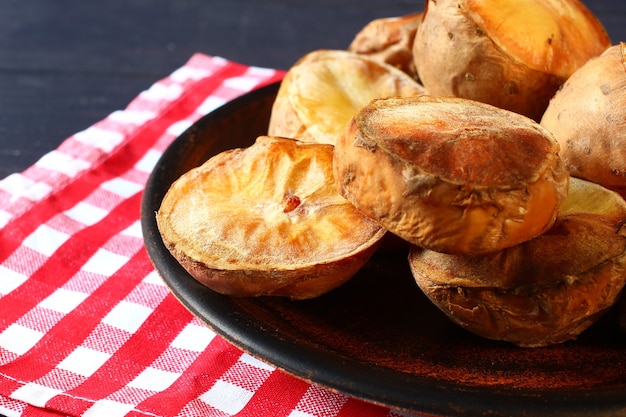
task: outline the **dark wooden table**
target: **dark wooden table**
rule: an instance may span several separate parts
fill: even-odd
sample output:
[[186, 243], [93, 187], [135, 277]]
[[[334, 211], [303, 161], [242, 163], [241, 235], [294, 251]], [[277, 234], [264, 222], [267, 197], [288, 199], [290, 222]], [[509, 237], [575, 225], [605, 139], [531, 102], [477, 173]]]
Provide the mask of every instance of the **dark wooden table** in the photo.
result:
[[[27, 167], [70, 135], [84, 129], [114, 111], [123, 108], [134, 96], [181, 65], [195, 52], [217, 55], [246, 64], [285, 69], [306, 52], [320, 48], [345, 48], [358, 30], [371, 20], [380, 17], [401, 15], [423, 10], [424, 0], [264, 0], [110, 0], [103, 2], [76, 0], [1, 0], [0, 5], [0, 178]], [[626, 0], [587, 0], [588, 6], [603, 22], [614, 43], [626, 40]]]

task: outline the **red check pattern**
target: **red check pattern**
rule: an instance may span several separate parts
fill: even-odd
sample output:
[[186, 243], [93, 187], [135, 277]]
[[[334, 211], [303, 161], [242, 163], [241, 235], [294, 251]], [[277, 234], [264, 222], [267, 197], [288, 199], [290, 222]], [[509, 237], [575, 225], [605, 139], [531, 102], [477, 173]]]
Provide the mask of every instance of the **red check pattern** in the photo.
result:
[[0, 180], [0, 414], [8, 417], [61, 416], [110, 417], [126, 416], [293, 417], [390, 417], [407, 415], [334, 393], [286, 374], [232, 346], [197, 320], [171, 295], [152, 266], [143, 246], [139, 217], [142, 189], [155, 163], [171, 141], [198, 118], [235, 97], [284, 76], [281, 71], [247, 66], [198, 53], [179, 69], [138, 95], [124, 110], [116, 112], [82, 132], [76, 133], [25, 171]]

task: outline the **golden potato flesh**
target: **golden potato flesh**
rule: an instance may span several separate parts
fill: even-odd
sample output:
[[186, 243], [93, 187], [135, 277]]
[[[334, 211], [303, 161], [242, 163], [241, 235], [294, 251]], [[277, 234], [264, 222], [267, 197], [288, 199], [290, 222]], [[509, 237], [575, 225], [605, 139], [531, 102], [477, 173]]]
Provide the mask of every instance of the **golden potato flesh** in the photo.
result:
[[626, 43], [621, 43], [610, 48], [600, 56], [590, 60], [581, 68], [573, 74], [551, 101], [541, 121], [541, 125], [552, 132], [561, 146], [561, 155], [565, 165], [571, 175], [595, 182], [626, 196]]
[[392, 66], [358, 54], [339, 50], [318, 50], [308, 54], [291, 67], [282, 82], [273, 106], [268, 131], [268, 135], [291, 137], [307, 142], [334, 144], [336, 139], [352, 116], [361, 107], [373, 98], [397, 96], [410, 96], [424, 93], [423, 87], [407, 74]]
[[485, 30], [495, 44], [515, 59], [528, 65], [529, 68], [552, 74], [561, 78], [567, 78], [593, 56], [597, 56], [610, 46], [610, 40], [602, 24], [583, 3], [577, 0], [529, 0], [525, 1], [513, 0], [466, 0], [467, 11], [472, 20]]
[[251, 147], [223, 152], [185, 174], [171, 186], [157, 214], [157, 223], [165, 244], [173, 255], [196, 279], [217, 292], [238, 296], [278, 295], [299, 299], [315, 297], [339, 286], [351, 277], [370, 257], [385, 232], [376, 223], [363, 215], [335, 191], [332, 173], [332, 145], [306, 144], [290, 139], [261, 136]]
[[572, 177], [568, 196], [564, 202], [556, 222], [548, 231], [534, 239], [496, 253], [475, 257], [444, 254], [415, 247], [410, 250], [409, 260], [412, 272], [418, 285], [433, 302], [456, 323], [468, 330], [486, 338], [510, 342], [523, 347], [538, 347], [564, 342], [575, 338], [615, 304], [626, 282], [626, 227], [626, 203], [618, 194], [587, 181]]
[[423, 13], [414, 13], [402, 16], [379, 18], [370, 22], [358, 32], [348, 47], [348, 51], [367, 56], [374, 59], [391, 65], [400, 69], [416, 79], [418, 78], [414, 63], [412, 50], [416, 32], [423, 18]]
[[413, 49], [414, 58], [419, 78], [429, 94], [454, 96], [474, 99], [523, 114], [538, 121], [558, 87], [576, 70], [590, 58], [600, 54], [612, 44], [601, 23], [579, 0], [428, 0], [424, 19], [417, 31]]
[[557, 211], [566, 194], [569, 177], [558, 156], [558, 145], [552, 136], [537, 123], [521, 115], [475, 101], [449, 97], [424, 96], [419, 97], [378, 99], [363, 107], [353, 118], [335, 145], [334, 174], [339, 192], [367, 215], [378, 221], [386, 229], [411, 243], [441, 252], [474, 255], [496, 251], [532, 238], [547, 230], [555, 220]]

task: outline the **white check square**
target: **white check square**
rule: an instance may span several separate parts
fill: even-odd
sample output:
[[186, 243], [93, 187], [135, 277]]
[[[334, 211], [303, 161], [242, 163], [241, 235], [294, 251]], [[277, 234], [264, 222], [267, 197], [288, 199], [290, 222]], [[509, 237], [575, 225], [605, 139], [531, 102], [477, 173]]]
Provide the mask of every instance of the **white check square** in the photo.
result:
[[153, 270], [141, 281], [144, 283], [165, 287], [166, 285], [160, 275], [154, 270]]
[[154, 101], [159, 101], [163, 100], [170, 101], [177, 99], [183, 93], [183, 89], [180, 85], [176, 84], [165, 85], [160, 83], [156, 83], [148, 89], [140, 93], [141, 97], [147, 100]]
[[13, 392], [9, 397], [13, 399], [22, 401], [26, 403], [40, 407], [44, 407], [49, 400], [55, 396], [61, 393], [61, 391], [34, 383], [27, 383]]
[[124, 417], [135, 407], [131, 404], [121, 403], [116, 401], [108, 400], [99, 400], [82, 414], [82, 417]]
[[261, 76], [263, 78], [272, 76], [275, 72], [275, 70], [271, 68], [263, 67], [251, 66], [246, 70], [246, 74], [257, 77]]
[[254, 87], [259, 83], [259, 79], [254, 77], [247, 76], [243, 76], [233, 77], [225, 80], [224, 85], [237, 90], [246, 91], [250, 90]]
[[207, 327], [203, 327], [192, 324], [188, 324], [177, 336], [172, 342], [171, 346], [178, 348], [195, 352], [203, 352], [216, 335], [216, 334]]
[[22, 195], [26, 198], [31, 201], [40, 201], [49, 194], [52, 190], [52, 186], [42, 182], [36, 182], [33, 186], [28, 188]]
[[9, 293], [18, 287], [28, 279], [28, 276], [14, 271], [0, 265], [0, 295], [5, 295]]
[[68, 240], [70, 236], [67, 234], [54, 229], [44, 224], [42, 224], [24, 240], [23, 245], [47, 256], [51, 256], [56, 250]]
[[119, 196], [128, 198], [133, 195], [142, 190], [143, 186], [140, 184], [133, 182], [120, 178], [115, 178], [101, 184], [101, 188], [106, 190]]
[[188, 128], [192, 125], [192, 121], [188, 120], [181, 120], [174, 123], [167, 128], [167, 133], [172, 134], [170, 135], [178, 136], [181, 134]]
[[24, 189], [27, 189], [31, 187], [35, 184], [35, 181], [22, 175], [18, 173], [14, 173], [4, 178], [0, 183], [0, 189], [4, 190], [10, 194], [15, 195], [21, 195]]
[[2, 228], [8, 224], [10, 220], [11, 220], [13, 216], [9, 213], [3, 210], [0, 210], [0, 228]]
[[312, 414], [311, 414], [297, 410], [293, 410], [288, 416], [289, 417], [316, 417]]
[[156, 114], [152, 111], [148, 111], [132, 110], [127, 109], [113, 112], [109, 115], [110, 119], [122, 123], [133, 124], [140, 125], [145, 123], [150, 120], [155, 118]]
[[87, 161], [76, 159], [70, 156], [55, 150], [46, 154], [36, 162], [36, 166], [65, 174], [70, 177], [75, 177], [78, 173], [83, 171], [91, 165]]
[[121, 268], [128, 261], [128, 257], [120, 255], [104, 249], [98, 249], [94, 255], [82, 266], [81, 270], [107, 276], [111, 276]]
[[17, 354], [20, 355], [25, 353], [33, 347], [44, 335], [42, 332], [14, 323], [4, 330], [0, 335], [0, 347]]
[[67, 313], [71, 311], [75, 308], [87, 298], [89, 294], [60, 288], [56, 290], [39, 304], [39, 306], [47, 309], [63, 313]]
[[161, 152], [151, 149], [137, 162], [134, 168], [141, 172], [150, 173], [152, 172], [155, 165], [160, 158], [162, 154]]
[[208, 391], [199, 397], [200, 399], [211, 406], [230, 415], [234, 415], [240, 412], [246, 405], [253, 396], [253, 392], [229, 383], [219, 380]]
[[82, 376], [89, 377], [108, 360], [111, 356], [110, 354], [79, 346], [62, 361], [56, 366], [60, 369], [66, 370]]
[[121, 232], [121, 235], [135, 237], [141, 239], [143, 238], [143, 235], [141, 226], [141, 222], [138, 220], [132, 224]]
[[275, 368], [250, 355], [246, 353], [243, 353], [239, 360], [241, 362], [255, 367], [264, 370], [269, 371], [273, 371], [276, 369]]
[[110, 152], [119, 144], [123, 141], [124, 135], [116, 131], [107, 130], [96, 127], [91, 127], [83, 131], [74, 134], [73, 138], [77, 141], [100, 149], [106, 152]]
[[138, 375], [128, 385], [128, 386], [145, 390], [154, 391], [161, 391], [166, 389], [180, 377], [179, 373], [165, 371], [151, 367], [148, 367]]
[[187, 67], [181, 67], [173, 72], [170, 77], [177, 82], [181, 83], [190, 80], [198, 80], [210, 75], [210, 72], [204, 69]]
[[132, 333], [136, 332], [139, 328], [150, 315], [153, 310], [148, 307], [138, 304], [125, 301], [122, 301], [112, 309], [103, 319], [103, 323], [110, 325], [122, 330]]
[[46, 196], [52, 191], [52, 187], [46, 183], [34, 181], [20, 174], [11, 174], [0, 182], [0, 188], [12, 195], [11, 201], [16, 201], [19, 197], [23, 197], [31, 201], [38, 201]]
[[70, 218], [88, 226], [95, 224], [102, 220], [108, 214], [107, 210], [100, 208], [84, 202], [78, 202], [75, 206], [64, 212], [65, 215]]
[[225, 104], [226, 100], [222, 98], [214, 96], [208, 96], [198, 108], [198, 112], [202, 114], [206, 114]]
[[36, 182], [20, 174], [11, 174], [0, 182], [0, 188], [12, 195], [11, 201], [15, 201], [17, 198], [22, 197], [26, 198], [32, 201], [38, 201], [47, 195], [53, 189], [50, 185], [40, 182]]

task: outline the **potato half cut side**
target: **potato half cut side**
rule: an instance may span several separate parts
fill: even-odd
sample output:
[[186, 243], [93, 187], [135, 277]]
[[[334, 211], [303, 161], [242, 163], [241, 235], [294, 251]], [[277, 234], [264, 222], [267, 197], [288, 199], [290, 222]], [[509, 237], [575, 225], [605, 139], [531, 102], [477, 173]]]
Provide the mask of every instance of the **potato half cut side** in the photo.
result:
[[289, 137], [309, 142], [333, 144], [349, 120], [361, 107], [374, 98], [397, 96], [410, 96], [425, 93], [423, 87], [406, 73], [388, 64], [351, 52], [339, 50], [317, 50], [306, 55], [290, 68], [282, 82], [273, 106], [268, 131], [269, 135]]
[[413, 49], [413, 55], [419, 79], [431, 95], [450, 95], [477, 100], [523, 114], [538, 121], [552, 96], [566, 79], [589, 59], [600, 54], [612, 44], [600, 21], [579, 0], [428, 0], [423, 21], [417, 31]]
[[616, 303], [626, 281], [625, 269], [626, 265], [626, 203], [618, 194], [597, 184], [572, 177], [569, 194], [553, 227], [535, 239], [493, 254], [475, 257], [444, 254], [415, 247], [410, 248], [409, 263], [416, 282], [426, 295], [453, 321], [464, 328], [486, 338], [505, 341], [524, 347], [537, 347], [560, 343], [573, 339], [595, 322]]
[[316, 297], [343, 284], [368, 260], [384, 234], [384, 230], [357, 210], [335, 191], [332, 174], [332, 145], [306, 144], [290, 139], [260, 136], [251, 147], [222, 152], [182, 176], [169, 189], [157, 214], [158, 226], [165, 244], [173, 255], [189, 273], [206, 286], [220, 293], [236, 296], [276, 295], [300, 299]]
[[558, 209], [566, 194], [569, 177], [558, 155], [558, 145], [552, 136], [536, 122], [521, 115], [471, 100], [425, 96], [373, 100], [355, 115], [335, 145], [334, 174], [339, 192], [363, 212], [377, 221], [386, 229], [413, 244], [446, 253], [477, 254], [492, 252], [529, 240], [548, 229], [555, 220]]

